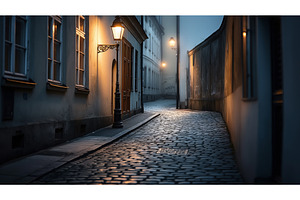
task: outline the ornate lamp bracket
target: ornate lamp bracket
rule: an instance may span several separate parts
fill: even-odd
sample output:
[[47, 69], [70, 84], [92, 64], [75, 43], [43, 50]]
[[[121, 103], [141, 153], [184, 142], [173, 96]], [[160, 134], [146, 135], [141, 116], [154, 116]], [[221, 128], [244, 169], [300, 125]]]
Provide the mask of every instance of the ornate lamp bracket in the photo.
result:
[[97, 52], [100, 53], [106, 52], [107, 50], [116, 48], [117, 44], [98, 44], [97, 48]]

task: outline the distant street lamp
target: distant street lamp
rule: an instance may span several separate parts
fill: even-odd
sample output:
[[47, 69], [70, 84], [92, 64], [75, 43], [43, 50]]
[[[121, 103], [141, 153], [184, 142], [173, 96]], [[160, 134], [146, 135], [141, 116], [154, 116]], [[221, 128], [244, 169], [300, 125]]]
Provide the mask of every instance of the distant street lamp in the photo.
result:
[[174, 38], [172, 36], [169, 41], [169, 46], [174, 50], [176, 50], [175, 46], [176, 42]]
[[166, 63], [164, 62], [163, 61], [161, 65], [164, 69], [166, 67]]
[[120, 17], [116, 17], [116, 18], [113, 22], [112, 26], [111, 27], [114, 40], [116, 44], [98, 44], [97, 49], [99, 54], [100, 53], [107, 51], [108, 49], [112, 49], [116, 48], [116, 54], [117, 52], [116, 58], [117, 56], [116, 62], [117, 68], [116, 83], [115, 102], [114, 117], [113, 128], [122, 128], [123, 126], [121, 115], [120, 102], [119, 82], [119, 72], [118, 57], [119, 44], [122, 39], [124, 32], [125, 28], [120, 19]]
[[[176, 82], [177, 86], [176, 101], [176, 109], [180, 108], [179, 107], [178, 105], [179, 103], [179, 56], [178, 58], [179, 53], [178, 51], [179, 49], [177, 48], [178, 46], [178, 42], [177, 45], [176, 44], [176, 41], [172, 36], [169, 40], [169, 46], [173, 49], [171, 50], [175, 50], [176, 52], [177, 61], [176, 66], [177, 66], [176, 69]], [[177, 46], [176, 48], [175, 46], [175, 45]]]

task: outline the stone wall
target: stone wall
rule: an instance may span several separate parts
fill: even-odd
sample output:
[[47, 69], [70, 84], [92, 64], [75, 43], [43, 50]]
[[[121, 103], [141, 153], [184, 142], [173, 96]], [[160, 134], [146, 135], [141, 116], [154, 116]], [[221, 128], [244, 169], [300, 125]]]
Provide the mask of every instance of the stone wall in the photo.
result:
[[224, 92], [224, 74], [225, 40], [225, 36], [224, 25], [225, 23], [224, 20], [219, 30], [212, 34], [212, 35], [189, 52], [190, 60], [190, 66], [189, 70], [190, 78], [190, 83], [186, 84], [190, 86], [189, 90], [190, 92], [188, 102], [188, 107], [192, 109], [203, 110], [217, 111], [221, 112], [222, 111]]

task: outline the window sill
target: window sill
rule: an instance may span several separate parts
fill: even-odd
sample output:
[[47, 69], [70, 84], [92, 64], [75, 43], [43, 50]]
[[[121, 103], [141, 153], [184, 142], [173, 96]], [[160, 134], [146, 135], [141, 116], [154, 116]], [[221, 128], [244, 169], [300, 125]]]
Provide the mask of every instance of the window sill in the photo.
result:
[[65, 85], [54, 83], [48, 81], [47, 84], [47, 90], [51, 91], [64, 92], [65, 92], [68, 88], [70, 88]]
[[9, 87], [17, 88], [28, 89], [32, 89], [34, 88], [36, 84], [33, 80], [29, 79], [30, 80], [25, 80], [10, 78], [3, 78], [2, 81], [2, 86]]
[[78, 94], [88, 95], [90, 91], [89, 90], [89, 89], [79, 86], [75, 86], [75, 93]]

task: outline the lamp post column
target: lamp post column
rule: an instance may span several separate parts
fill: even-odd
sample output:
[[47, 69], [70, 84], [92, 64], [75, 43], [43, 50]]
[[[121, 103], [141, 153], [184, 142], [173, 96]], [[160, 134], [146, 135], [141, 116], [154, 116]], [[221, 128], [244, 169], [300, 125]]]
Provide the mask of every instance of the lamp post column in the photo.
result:
[[123, 126], [121, 117], [120, 100], [121, 100], [119, 88], [119, 61], [118, 63], [119, 57], [118, 53], [119, 49], [119, 45], [117, 42], [116, 46], [117, 60], [116, 58], [117, 64], [116, 82], [115, 103], [114, 116], [113, 128], [122, 128]]

